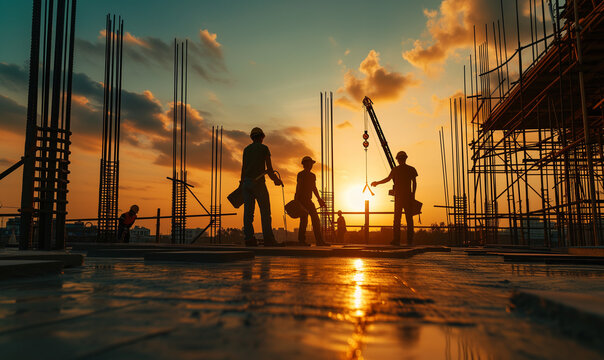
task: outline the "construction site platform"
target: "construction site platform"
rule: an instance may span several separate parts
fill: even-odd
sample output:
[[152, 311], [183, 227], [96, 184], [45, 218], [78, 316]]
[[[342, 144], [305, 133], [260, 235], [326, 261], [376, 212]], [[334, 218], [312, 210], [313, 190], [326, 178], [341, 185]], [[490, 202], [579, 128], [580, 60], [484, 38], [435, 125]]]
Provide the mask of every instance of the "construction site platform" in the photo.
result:
[[144, 254], [145, 261], [152, 261], [187, 262], [210, 263], [219, 263], [254, 259], [254, 253], [250, 251], [195, 251], [187, 250], [185, 251], [177, 251], [149, 252]]
[[482, 248], [475, 248], [465, 249], [464, 252], [470, 256], [500, 256], [506, 261], [513, 262], [556, 264], [598, 265], [604, 265], [604, 249], [597, 247], [585, 248], [551, 249], [534, 249], [522, 247], [521, 248], [505, 247], [500, 248], [490, 247], [484, 247]]
[[25, 277], [31, 277], [52, 274], [59, 274], [63, 269], [63, 263], [59, 261], [37, 260], [0, 260], [0, 280], [11, 279]]
[[430, 246], [400, 247], [373, 245], [335, 245], [328, 247], [305, 246], [267, 247], [262, 246], [252, 247], [246, 247], [230, 245], [182, 245], [160, 244], [114, 244], [92, 243], [74, 243], [70, 245], [72, 251], [81, 252], [86, 252], [88, 257], [144, 258], [146, 253], [162, 251], [208, 251], [212, 252], [231, 251], [238, 251], [251, 252], [256, 256], [282, 256], [305, 257], [344, 257], [367, 258], [387, 258], [402, 259], [429, 252], [449, 252], [450, 248], [442, 246]]
[[48, 261], [57, 261], [61, 263], [63, 268], [68, 268], [82, 266], [84, 261], [84, 256], [79, 253], [74, 253], [67, 251], [48, 251], [26, 250], [19, 250], [15, 248], [7, 248], [5, 249], [0, 249], [0, 260], [25, 260]]
[[[379, 359], [402, 358], [425, 359], [495, 358], [506, 359], [601, 359], [604, 355], [601, 349], [577, 334], [563, 332], [555, 321], [547, 321], [514, 305], [513, 294], [517, 291], [552, 291], [599, 297], [604, 290], [604, 268], [596, 266], [505, 263], [501, 257], [466, 256], [462, 250], [454, 249], [450, 252], [428, 252], [404, 259], [388, 258], [259, 256], [253, 259], [222, 263], [150, 262], [140, 258], [87, 258], [83, 266], [64, 269], [62, 274], [0, 281], [0, 346], [3, 358], [36, 359], [42, 357], [50, 359], [305, 359]], [[568, 307], [576, 308], [583, 303], [568, 297]]]
[[512, 306], [516, 309], [526, 314], [538, 317], [543, 320], [548, 321], [562, 332], [571, 336], [581, 339], [597, 349], [604, 354], [604, 342], [602, 342], [602, 334], [604, 334], [604, 292], [595, 292], [591, 294], [587, 294], [559, 291], [535, 290], [521, 290], [514, 292], [511, 298]]

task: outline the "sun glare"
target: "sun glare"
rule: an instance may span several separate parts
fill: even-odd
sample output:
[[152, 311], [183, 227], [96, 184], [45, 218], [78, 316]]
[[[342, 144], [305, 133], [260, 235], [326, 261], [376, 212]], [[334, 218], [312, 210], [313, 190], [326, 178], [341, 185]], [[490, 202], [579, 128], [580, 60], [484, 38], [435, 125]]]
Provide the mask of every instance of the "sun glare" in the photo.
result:
[[364, 211], [365, 207], [365, 200], [370, 200], [370, 209], [375, 206], [377, 200], [377, 196], [372, 196], [370, 192], [367, 190], [363, 193], [363, 186], [349, 186], [345, 192], [345, 197], [343, 203], [345, 208], [341, 210], [348, 211]]

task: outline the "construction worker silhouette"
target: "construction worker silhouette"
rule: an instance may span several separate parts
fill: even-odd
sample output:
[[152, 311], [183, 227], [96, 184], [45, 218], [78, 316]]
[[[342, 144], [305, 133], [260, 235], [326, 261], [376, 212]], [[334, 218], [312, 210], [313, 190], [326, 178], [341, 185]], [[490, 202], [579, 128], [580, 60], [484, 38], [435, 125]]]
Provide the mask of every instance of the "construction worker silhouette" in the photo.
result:
[[341, 210], [337, 211], [338, 217], [336, 222], [337, 226], [337, 239], [339, 243], [344, 243], [345, 241], [345, 235], [347, 231], [347, 228], [345, 218], [344, 218]]
[[271, 162], [271, 154], [268, 147], [263, 142], [265, 135], [261, 128], [256, 127], [251, 130], [250, 136], [253, 142], [244, 149], [243, 154], [241, 176], [241, 185], [244, 203], [244, 212], [243, 216], [245, 241], [245, 246], [258, 246], [257, 240], [254, 237], [253, 220], [256, 200], [260, 210], [261, 221], [264, 242], [264, 246], [282, 246], [285, 244], [276, 242], [272, 229], [272, 225], [269, 194], [266, 185], [264, 175], [268, 175], [275, 185], [279, 186], [283, 185], [282, 181], [276, 175]]
[[391, 244], [395, 246], [400, 246], [400, 239], [401, 213], [404, 208], [407, 225], [407, 244], [412, 246], [414, 233], [413, 212], [413, 205], [415, 198], [415, 194], [417, 186], [416, 178], [418, 174], [415, 168], [406, 164], [407, 154], [403, 151], [399, 151], [396, 156], [399, 165], [392, 169], [388, 177], [382, 180], [372, 182], [370, 186], [375, 186], [386, 183], [393, 179], [394, 183], [394, 191], [395, 201], [394, 208], [393, 239]]
[[305, 241], [306, 228], [308, 223], [308, 215], [310, 215], [316, 243], [317, 246], [329, 246], [329, 244], [323, 241], [320, 222], [314, 203], [312, 201], [312, 194], [314, 193], [321, 207], [325, 207], [325, 203], [319, 195], [316, 185], [316, 178], [315, 174], [311, 172], [313, 166], [315, 162], [310, 156], [304, 156], [301, 162], [304, 169], [297, 174], [297, 181], [296, 190], [294, 198], [297, 201], [305, 208], [308, 214], [306, 214], [300, 217], [300, 224], [298, 234], [298, 240], [300, 245], [305, 246], [309, 245]]
[[129, 243], [130, 235], [130, 229], [136, 220], [139, 209], [138, 205], [132, 205], [129, 211], [122, 214], [121, 215], [118, 221], [118, 241], [122, 242]]

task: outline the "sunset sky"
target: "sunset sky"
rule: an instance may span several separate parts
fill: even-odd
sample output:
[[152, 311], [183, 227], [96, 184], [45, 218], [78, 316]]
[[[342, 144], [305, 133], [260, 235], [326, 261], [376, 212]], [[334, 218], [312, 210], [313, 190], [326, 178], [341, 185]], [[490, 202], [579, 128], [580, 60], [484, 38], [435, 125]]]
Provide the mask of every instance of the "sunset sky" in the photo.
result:
[[[444, 211], [433, 206], [444, 202], [438, 136], [438, 129], [449, 124], [448, 98], [463, 91], [463, 68], [469, 61], [473, 25], [477, 24], [477, 37], [484, 40], [483, 25], [499, 18], [499, 0], [353, 1], [128, 1], [79, 1], [77, 13], [72, 138], [73, 142], [68, 217], [94, 217], [97, 213], [104, 48], [105, 15], [109, 13], [123, 16], [125, 33], [122, 114], [122, 140], [119, 208], [125, 211], [132, 203], [140, 204], [142, 216], [153, 216], [158, 206], [166, 216], [170, 209], [171, 140], [168, 121], [172, 102], [172, 46], [174, 38], [189, 39], [191, 46], [189, 57], [189, 177], [200, 200], [209, 205], [210, 128], [214, 125], [224, 125], [223, 212], [234, 211], [225, 196], [237, 186], [242, 149], [249, 141], [250, 128], [260, 126], [267, 134], [265, 142], [272, 151], [274, 167], [285, 175], [286, 202], [292, 198], [302, 156], [320, 157], [320, 91], [334, 91], [336, 210], [362, 211], [365, 167], [362, 143], [363, 123], [362, 99], [366, 94], [372, 101], [392, 151], [406, 150], [409, 163], [419, 171], [417, 199], [424, 203], [422, 224], [444, 221]], [[5, 169], [23, 155], [31, 17], [31, 1], [4, 1], [0, 13], [0, 139], [0, 168]], [[369, 163], [369, 182], [385, 177], [390, 172], [376, 137], [370, 132]], [[5, 207], [20, 205], [20, 170], [0, 182], [0, 203]], [[270, 185], [274, 227], [283, 227], [281, 189]], [[371, 198], [371, 210], [392, 211], [385, 184]], [[223, 219], [224, 226], [242, 227], [241, 208], [236, 216]], [[513, 2], [505, 1], [506, 20], [512, 22]], [[375, 224], [391, 224], [391, 216], [372, 219]], [[190, 200], [188, 213], [202, 213], [202, 209]], [[208, 220], [189, 220], [189, 227], [203, 226]], [[162, 233], [169, 232], [168, 222], [162, 224]], [[360, 224], [361, 219], [350, 218], [349, 224]], [[288, 228], [297, 227], [297, 221], [289, 220]], [[522, 0], [519, 5], [525, 10], [528, 1]], [[516, 37], [510, 25], [507, 36]], [[152, 228], [151, 222], [140, 224]]]

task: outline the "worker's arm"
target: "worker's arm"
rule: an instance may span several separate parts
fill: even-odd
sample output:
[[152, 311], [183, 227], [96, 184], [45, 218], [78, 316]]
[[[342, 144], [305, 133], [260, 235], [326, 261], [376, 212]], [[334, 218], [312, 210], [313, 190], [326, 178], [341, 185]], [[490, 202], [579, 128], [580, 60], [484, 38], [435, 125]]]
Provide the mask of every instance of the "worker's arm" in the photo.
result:
[[320, 207], [325, 207], [326, 205], [324, 201], [320, 196], [317, 188], [316, 185], [315, 185], [313, 189], [313, 193], [314, 193], [316, 197], [318, 202], [319, 202]]
[[417, 188], [417, 184], [415, 176], [413, 179], [412, 177], [412, 193], [414, 199], [415, 197], [416, 190]]
[[271, 160], [270, 155], [267, 155], [266, 160], [266, 164], [267, 174], [272, 181], [273, 179], [273, 181], [276, 186], [283, 185], [283, 183], [275, 173], [274, 169], [273, 169]]
[[387, 177], [379, 181], [375, 181], [371, 183], [371, 186], [376, 187], [378, 185], [386, 183], [392, 180], [392, 171]]

